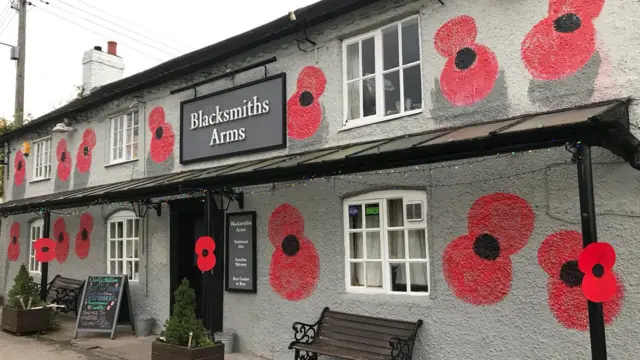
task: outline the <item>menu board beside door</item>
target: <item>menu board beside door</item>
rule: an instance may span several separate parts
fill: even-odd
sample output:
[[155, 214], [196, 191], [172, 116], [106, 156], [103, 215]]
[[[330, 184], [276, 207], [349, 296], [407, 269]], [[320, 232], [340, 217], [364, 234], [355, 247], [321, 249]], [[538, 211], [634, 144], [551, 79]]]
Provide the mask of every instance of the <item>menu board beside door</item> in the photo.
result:
[[240, 213], [231, 213], [227, 215], [226, 224], [226, 290], [230, 292], [236, 292], [257, 293], [257, 288], [256, 280], [257, 274], [256, 228], [256, 212], [242, 212]]

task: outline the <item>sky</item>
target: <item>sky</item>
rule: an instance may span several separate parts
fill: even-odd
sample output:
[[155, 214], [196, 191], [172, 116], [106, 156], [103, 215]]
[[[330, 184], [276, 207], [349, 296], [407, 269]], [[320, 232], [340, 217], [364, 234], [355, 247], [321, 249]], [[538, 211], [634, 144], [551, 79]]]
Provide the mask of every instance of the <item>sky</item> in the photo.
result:
[[[27, 15], [26, 74], [25, 79], [25, 112], [36, 118], [49, 112], [71, 100], [77, 92], [75, 86], [82, 85], [82, 59], [84, 52], [98, 45], [105, 51], [109, 40], [118, 42], [118, 53], [123, 59], [125, 64], [124, 77], [129, 76], [181, 55], [212, 44], [266, 23], [299, 8], [316, 2], [318, 0], [279, 0], [275, 1], [253, 0], [184, 0], [178, 1], [122, 0], [32, 0]], [[0, 117], [11, 119], [14, 111], [16, 62], [9, 59], [10, 47], [0, 45]], [[17, 41], [18, 20], [17, 12], [9, 7], [10, 0], [0, 0], [0, 42], [15, 45]]]

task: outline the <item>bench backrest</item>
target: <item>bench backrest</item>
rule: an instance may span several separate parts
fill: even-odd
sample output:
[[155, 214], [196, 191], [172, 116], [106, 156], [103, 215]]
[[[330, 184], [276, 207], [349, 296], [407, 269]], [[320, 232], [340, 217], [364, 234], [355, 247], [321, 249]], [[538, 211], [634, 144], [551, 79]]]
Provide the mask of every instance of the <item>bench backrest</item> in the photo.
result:
[[57, 294], [57, 289], [62, 289], [77, 290], [82, 288], [85, 281], [81, 280], [63, 277], [60, 275], [56, 275], [49, 285], [47, 292], [47, 300], [51, 301], [55, 299]]
[[390, 355], [391, 351], [390, 341], [394, 337], [409, 339], [412, 343], [416, 333], [421, 325], [421, 321], [412, 322], [357, 315], [327, 310], [324, 313], [319, 326], [319, 336], [316, 341], [330, 345], [337, 346], [348, 349], [384, 355]]

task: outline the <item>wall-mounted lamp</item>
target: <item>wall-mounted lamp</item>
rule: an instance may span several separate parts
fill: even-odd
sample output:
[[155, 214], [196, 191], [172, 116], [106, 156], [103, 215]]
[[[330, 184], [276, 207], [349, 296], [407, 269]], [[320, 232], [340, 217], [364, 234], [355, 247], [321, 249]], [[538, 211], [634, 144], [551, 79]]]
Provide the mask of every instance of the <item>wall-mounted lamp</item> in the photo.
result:
[[291, 22], [296, 21], [296, 16], [294, 11], [290, 11], [289, 14], [289, 18]]
[[70, 122], [66, 117], [62, 123], [55, 124], [57, 125], [50, 131], [53, 133], [64, 133], [73, 132], [77, 130], [76, 128], [70, 126]]
[[29, 156], [30, 152], [30, 144], [27, 142], [23, 142], [22, 147], [22, 149], [21, 149], [24, 156]]
[[156, 210], [157, 216], [161, 216], [161, 203], [151, 203], [149, 200], [141, 202], [131, 202], [132, 209], [137, 218], [143, 218], [147, 215], [148, 210], [152, 208]]

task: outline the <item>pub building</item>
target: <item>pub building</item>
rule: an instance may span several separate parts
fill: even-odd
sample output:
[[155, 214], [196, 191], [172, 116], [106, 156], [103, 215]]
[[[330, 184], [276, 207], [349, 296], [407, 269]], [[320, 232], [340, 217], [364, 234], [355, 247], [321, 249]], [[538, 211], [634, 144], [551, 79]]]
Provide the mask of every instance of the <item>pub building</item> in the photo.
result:
[[[24, 263], [37, 281], [45, 283], [57, 275], [82, 280], [97, 274], [125, 274], [128, 278], [133, 316], [152, 316], [156, 335], [170, 314], [174, 290], [185, 277], [196, 290], [199, 316], [210, 330], [235, 332], [235, 351], [275, 359], [292, 359], [293, 322], [316, 323], [325, 307], [338, 312], [422, 323], [409, 347], [414, 359], [606, 359], [635, 359], [640, 346], [637, 250], [640, 210], [638, 111], [634, 98], [640, 89], [640, 53], [636, 49], [640, 4], [634, 0], [543, 0], [512, 2], [445, 0], [323, 0], [251, 30], [122, 79], [124, 64], [115, 42], [88, 50], [83, 57], [83, 96], [0, 137], [6, 151], [0, 249], [0, 293], [6, 294], [20, 265]], [[33, 244], [42, 236], [56, 240], [56, 259], [47, 265], [35, 261]], [[381, 348], [362, 346], [368, 336], [358, 327], [350, 340], [333, 340], [332, 354], [341, 354], [339, 347], [360, 342], [358, 356]], [[335, 321], [323, 331], [350, 331]], [[204, 235], [215, 241], [195, 244]]]

